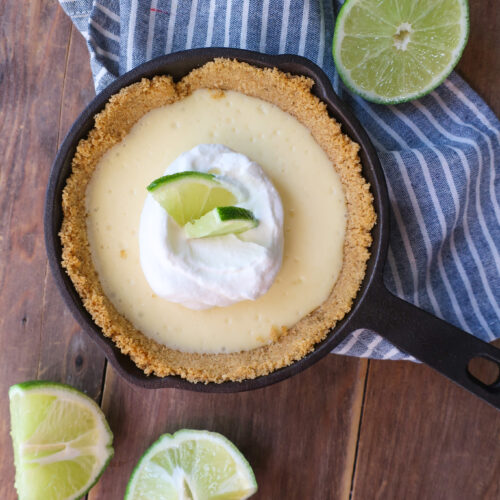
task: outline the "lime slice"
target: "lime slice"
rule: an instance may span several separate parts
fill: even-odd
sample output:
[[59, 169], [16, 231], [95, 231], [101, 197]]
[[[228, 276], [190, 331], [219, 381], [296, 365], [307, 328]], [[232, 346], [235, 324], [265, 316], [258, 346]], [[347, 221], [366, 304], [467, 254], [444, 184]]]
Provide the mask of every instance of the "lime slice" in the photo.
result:
[[251, 211], [245, 209], [240, 207], [230, 206], [220, 207], [215, 208], [200, 218], [185, 225], [185, 231], [188, 238], [200, 238], [212, 236], [219, 236], [231, 233], [235, 234], [244, 232], [257, 226], [258, 222]]
[[39, 381], [33, 381], [14, 385], [9, 390], [11, 422], [11, 435], [13, 443], [16, 472], [15, 484], [20, 500], [29, 499], [59, 500], [80, 498], [93, 486], [107, 465], [113, 454], [112, 442], [113, 436], [100, 408], [92, 399], [73, 388], [62, 384]]
[[257, 491], [257, 484], [251, 466], [234, 445], [222, 435], [212, 432], [183, 429], [172, 435], [164, 434], [146, 451], [135, 468], [129, 481], [124, 500], [238, 500], [248, 498]]
[[234, 194], [211, 174], [189, 171], [161, 177], [152, 182], [147, 188], [154, 198], [180, 226], [181, 226], [204, 215], [215, 207], [233, 205], [237, 200]]
[[449, 74], [460, 58], [468, 37], [469, 23], [467, 0], [347, 0], [341, 9], [337, 18], [333, 42], [333, 55], [337, 69], [346, 86], [369, 101], [391, 104], [412, 100], [428, 93], [440, 84]]

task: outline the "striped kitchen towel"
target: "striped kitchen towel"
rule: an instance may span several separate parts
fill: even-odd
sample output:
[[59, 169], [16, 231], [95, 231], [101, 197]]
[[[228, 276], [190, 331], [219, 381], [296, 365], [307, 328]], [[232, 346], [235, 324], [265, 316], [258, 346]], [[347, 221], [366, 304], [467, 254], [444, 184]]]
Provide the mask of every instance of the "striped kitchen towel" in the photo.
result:
[[[494, 168], [500, 164], [500, 122], [487, 106], [458, 75], [453, 74], [431, 94], [414, 102], [396, 106], [386, 106], [371, 104], [348, 92], [339, 80], [330, 54], [335, 15], [341, 4], [325, 0], [59, 0], [87, 42], [96, 90], [100, 91], [119, 75], [156, 56], [191, 48], [213, 46], [238, 47], [272, 54], [291, 53], [305, 56], [323, 68], [339, 96], [348, 103], [368, 132], [377, 150], [387, 179], [392, 210], [392, 229], [385, 281], [390, 290], [402, 298], [487, 341], [500, 337], [500, 212], [499, 205], [500, 183]], [[370, 330], [357, 330], [335, 349], [335, 353], [386, 359], [413, 359]]]

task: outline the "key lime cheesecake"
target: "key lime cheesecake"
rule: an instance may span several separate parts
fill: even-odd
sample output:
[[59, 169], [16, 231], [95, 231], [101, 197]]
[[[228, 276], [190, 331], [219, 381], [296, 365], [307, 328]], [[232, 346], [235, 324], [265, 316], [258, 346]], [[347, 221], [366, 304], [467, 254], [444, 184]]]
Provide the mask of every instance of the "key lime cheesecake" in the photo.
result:
[[215, 59], [176, 82], [169, 76], [155, 76], [124, 88], [110, 99], [104, 110], [95, 117], [95, 127], [78, 146], [63, 195], [62, 263], [93, 320], [145, 373], [159, 376], [178, 375], [193, 382], [239, 381], [267, 374], [304, 357], [350, 309], [365, 274], [375, 216], [368, 182], [362, 177], [357, 145], [341, 132], [340, 125], [328, 115], [325, 104], [311, 93], [312, 80], [225, 59]]

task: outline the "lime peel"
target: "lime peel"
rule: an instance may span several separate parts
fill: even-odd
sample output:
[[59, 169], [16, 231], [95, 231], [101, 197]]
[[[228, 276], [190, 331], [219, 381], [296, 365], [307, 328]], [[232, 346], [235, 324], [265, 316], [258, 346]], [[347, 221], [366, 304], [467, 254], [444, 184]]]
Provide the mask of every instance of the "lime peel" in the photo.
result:
[[156, 190], [158, 187], [168, 183], [171, 183], [182, 179], [191, 178], [200, 180], [204, 179], [211, 182], [217, 182], [214, 174], [194, 171], [186, 171], [177, 173], [174, 174], [166, 175], [156, 179], [149, 184], [146, 189], [151, 192]]
[[31, 498], [43, 498], [47, 500], [66, 500], [80, 498], [88, 492], [100, 477], [113, 455], [112, 441], [113, 435], [99, 406], [89, 397], [70, 386], [58, 383], [42, 381], [29, 381], [14, 385], [9, 390], [11, 421], [11, 435], [13, 443], [16, 472], [15, 484], [20, 500]]
[[215, 207], [234, 205], [238, 200], [228, 186], [218, 180], [214, 175], [195, 171], [185, 171], [169, 175], [163, 176], [153, 181], [147, 188], [153, 197], [181, 227], [188, 222], [198, 219]]
[[187, 223], [184, 227], [186, 234], [188, 238], [200, 238], [225, 235], [231, 233], [238, 234], [254, 228], [258, 225], [258, 221], [250, 210], [234, 206], [229, 206], [225, 207], [217, 207], [195, 221]]
[[337, 17], [332, 48], [334, 61], [340, 76], [347, 87], [367, 100], [384, 104], [396, 104], [418, 98], [429, 93], [445, 80], [459, 60], [467, 41], [469, 29], [469, 14], [467, 0], [425, 0], [418, 2], [411, 0], [346, 0]]
[[244, 500], [257, 492], [257, 484], [251, 466], [234, 444], [220, 434], [214, 432], [184, 429], [172, 434], [165, 434], [149, 447], [137, 464], [130, 478], [124, 500], [170, 500], [182, 498], [195, 498], [199, 500]]

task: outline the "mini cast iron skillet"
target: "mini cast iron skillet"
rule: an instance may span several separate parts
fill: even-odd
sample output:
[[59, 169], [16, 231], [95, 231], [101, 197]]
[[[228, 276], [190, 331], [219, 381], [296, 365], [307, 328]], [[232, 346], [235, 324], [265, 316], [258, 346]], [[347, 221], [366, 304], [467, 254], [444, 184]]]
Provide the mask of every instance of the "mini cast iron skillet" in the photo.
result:
[[[205, 392], [238, 392], [262, 387], [285, 379], [305, 369], [327, 354], [355, 329], [366, 328], [374, 330], [404, 351], [412, 355], [494, 406], [500, 409], [500, 379], [488, 387], [471, 375], [467, 368], [469, 360], [478, 356], [491, 360], [500, 366], [500, 350], [392, 295], [384, 285], [383, 274], [389, 235], [389, 208], [385, 180], [375, 151], [366, 133], [352, 114], [334, 92], [328, 79], [322, 70], [305, 58], [291, 55], [271, 56], [249, 51], [223, 48], [210, 48], [185, 51], [163, 56], [148, 62], [121, 76], [96, 97], [87, 107], [72, 126], [57, 155], [51, 171], [46, 197], [44, 218], [46, 246], [51, 268], [64, 299], [78, 322], [103, 351], [116, 370], [129, 382], [145, 388], [161, 388], [172, 387]], [[139, 81], [144, 77], [167, 74], [177, 80], [216, 57], [232, 58], [260, 67], [276, 67], [282, 71], [307, 76], [314, 80], [313, 92], [328, 106], [328, 112], [343, 126], [343, 131], [361, 146], [360, 152], [364, 176], [370, 183], [378, 220], [373, 230], [373, 244], [364, 281], [351, 310], [346, 316], [310, 354], [289, 366], [255, 379], [238, 382], [195, 384], [175, 376], [164, 377], [146, 376], [131, 360], [117, 349], [112, 341], [104, 336], [85, 309], [69, 278], [61, 266], [61, 246], [58, 234], [62, 220], [62, 191], [71, 170], [71, 161], [78, 143], [94, 126], [94, 115], [101, 111], [110, 97], [124, 87]]]

